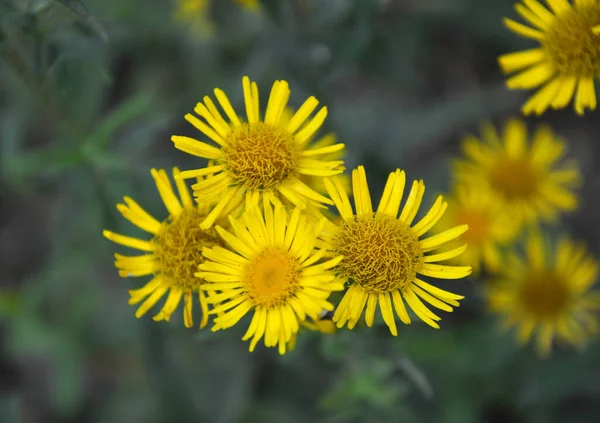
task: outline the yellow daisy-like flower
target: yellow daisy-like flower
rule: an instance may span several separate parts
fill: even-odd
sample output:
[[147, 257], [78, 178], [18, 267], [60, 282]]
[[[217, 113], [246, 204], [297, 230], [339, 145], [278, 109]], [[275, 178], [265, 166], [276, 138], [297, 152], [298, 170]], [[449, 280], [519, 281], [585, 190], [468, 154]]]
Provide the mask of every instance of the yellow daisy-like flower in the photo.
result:
[[559, 212], [574, 211], [577, 206], [577, 198], [572, 189], [580, 183], [581, 175], [574, 164], [564, 165], [558, 163], [565, 153], [565, 143], [554, 135], [548, 126], [542, 126], [537, 129], [529, 147], [527, 137], [527, 130], [524, 122], [517, 119], [511, 119], [506, 123], [502, 142], [493, 126], [485, 125], [481, 141], [472, 135], [464, 140], [462, 148], [468, 160], [458, 160], [454, 173], [459, 182], [480, 184], [483, 190], [489, 190], [502, 201], [505, 207], [509, 208], [516, 218], [528, 223], [534, 222], [539, 219], [550, 221], [555, 220]]
[[461, 255], [452, 260], [451, 263], [462, 265], [471, 265], [475, 274], [479, 273], [483, 264], [489, 271], [496, 271], [501, 265], [502, 260], [499, 247], [505, 246], [514, 241], [521, 226], [519, 220], [514, 218], [489, 190], [470, 184], [459, 184], [447, 199], [448, 205], [448, 210], [437, 227], [439, 231], [466, 224], [470, 228], [456, 243], [463, 241], [468, 244], [467, 250]]
[[452, 306], [459, 306], [458, 300], [465, 298], [438, 288], [420, 279], [417, 274], [444, 279], [459, 279], [471, 274], [471, 266], [448, 266], [435, 263], [456, 257], [465, 251], [466, 245], [439, 254], [426, 254], [442, 247], [468, 230], [467, 225], [461, 225], [425, 239], [419, 239], [435, 225], [445, 212], [447, 205], [440, 195], [426, 215], [413, 225], [422, 200], [425, 188], [422, 181], [414, 181], [403, 209], [398, 217], [406, 180], [405, 173], [398, 169], [390, 174], [377, 210], [373, 211], [364, 167], [360, 166], [351, 173], [356, 213], [352, 209], [349, 199], [338, 178], [325, 181], [329, 193], [343, 220], [341, 224], [332, 226], [328, 229], [333, 251], [343, 257], [336, 270], [342, 280], [350, 280], [351, 284], [334, 313], [333, 320], [339, 328], [347, 323], [350, 330], [356, 325], [366, 305], [365, 321], [369, 327], [373, 324], [376, 308], [378, 302], [384, 320], [393, 335], [398, 335], [393, 310], [404, 324], [410, 324], [411, 320], [404, 304], [404, 299], [418, 317], [434, 328], [440, 328], [436, 321], [441, 320], [421, 300], [443, 311], [452, 311]]
[[214, 229], [202, 230], [199, 226], [208, 214], [208, 206], [204, 203], [195, 204], [183, 180], [177, 178], [179, 171], [175, 168], [173, 174], [179, 195], [175, 194], [168, 176], [164, 170], [152, 169], [151, 173], [161, 198], [170, 215], [162, 222], [157, 220], [145, 211], [131, 197], [124, 197], [124, 204], [118, 204], [117, 208], [124, 217], [139, 228], [153, 235], [150, 241], [122, 235], [106, 230], [102, 232], [106, 238], [121, 245], [139, 250], [146, 254], [135, 256], [126, 256], [115, 253], [116, 263], [120, 277], [134, 277], [154, 275], [151, 281], [141, 288], [129, 291], [131, 297], [128, 304], [137, 304], [144, 301], [135, 313], [139, 319], [169, 291], [166, 302], [154, 320], [169, 320], [183, 297], [184, 301], [183, 317], [185, 326], [190, 328], [193, 324], [192, 306], [194, 293], [198, 295], [202, 314], [200, 329], [207, 324], [208, 314], [206, 296], [199, 288], [202, 281], [194, 275], [199, 264], [203, 262], [202, 248], [223, 245], [221, 239]]
[[600, 308], [600, 295], [599, 291], [589, 292], [598, 275], [598, 262], [586, 254], [585, 246], [575, 244], [566, 238], [561, 239], [553, 251], [546, 251], [544, 242], [537, 232], [527, 238], [526, 259], [515, 253], [510, 254], [499, 279], [492, 282], [487, 292], [490, 310], [503, 316], [505, 325], [508, 329], [514, 326], [518, 328], [518, 341], [525, 344], [537, 331], [537, 346], [539, 354], [546, 355], [549, 351], [554, 338], [575, 345], [582, 345], [586, 339], [598, 329], [597, 313]]
[[201, 198], [212, 198], [219, 196], [220, 200], [202, 224], [202, 228], [208, 228], [234, 198], [241, 195], [246, 197], [246, 207], [259, 204], [260, 197], [264, 196], [272, 202], [285, 199], [302, 209], [309, 205], [320, 206], [334, 203], [299, 180], [304, 175], [323, 177], [340, 174], [344, 169], [342, 160], [323, 160], [322, 156], [344, 149], [344, 144], [336, 144], [318, 148], [307, 148], [313, 136], [323, 123], [327, 115], [327, 107], [322, 108], [310, 119], [319, 102], [313, 97], [308, 98], [287, 123], [283, 124], [281, 116], [286, 107], [290, 92], [287, 81], [276, 81], [272, 87], [264, 118], [260, 117], [258, 85], [245, 76], [242, 81], [246, 108], [247, 122], [240, 120], [223, 91], [215, 88], [215, 96], [231, 122], [226, 122], [211, 99], [206, 95], [194, 110], [202, 119], [190, 114], [184, 116], [187, 120], [218, 145], [218, 147], [184, 136], [173, 136], [172, 140], [177, 148], [190, 154], [217, 161], [214, 166], [181, 172], [181, 178], [190, 178], [212, 173], [216, 175], [209, 181], [203, 181], [194, 185], [195, 195]]
[[500, 56], [499, 63], [505, 74], [518, 73], [507, 80], [507, 86], [512, 89], [532, 89], [544, 85], [523, 106], [522, 110], [525, 115], [533, 113], [540, 115], [550, 107], [556, 109], [565, 108], [575, 96], [574, 108], [581, 116], [586, 108], [594, 110], [596, 106], [595, 80], [600, 74], [600, 3], [596, 0], [574, 0], [573, 4], [567, 0], [547, 0], [549, 10], [536, 0], [523, 0], [515, 5], [516, 11], [532, 26], [527, 26], [509, 19], [504, 20], [505, 25], [514, 32], [522, 36], [539, 41], [540, 47]]
[[328, 251], [315, 249], [315, 243], [325, 224], [324, 218], [315, 228], [296, 207], [290, 215], [279, 201], [273, 208], [264, 196], [264, 215], [257, 206], [248, 208], [240, 219], [229, 218], [234, 234], [217, 225], [216, 229], [232, 251], [218, 246], [203, 249], [203, 253], [207, 260], [199, 266], [200, 272], [195, 274], [208, 282], [201, 285], [202, 290], [219, 292], [207, 301], [216, 305], [210, 314], [224, 313], [214, 319], [213, 331], [232, 327], [252, 309], [254, 313], [250, 325], [242, 340], [252, 339], [248, 350], [253, 351], [258, 341], [264, 336], [264, 342], [267, 347], [278, 346], [280, 354], [284, 354], [288, 343], [307, 316], [316, 321], [322, 310], [333, 310], [333, 305], [326, 300], [331, 292], [343, 289], [343, 284], [336, 280], [332, 270], [340, 261], [342, 257], [323, 258], [330, 255]]

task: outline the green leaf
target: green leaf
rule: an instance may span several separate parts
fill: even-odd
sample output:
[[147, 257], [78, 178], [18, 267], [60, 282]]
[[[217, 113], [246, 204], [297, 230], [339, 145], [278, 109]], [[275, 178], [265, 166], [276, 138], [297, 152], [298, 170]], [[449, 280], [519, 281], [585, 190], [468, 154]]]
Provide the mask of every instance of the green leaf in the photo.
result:
[[53, 173], [63, 171], [83, 162], [84, 158], [79, 149], [66, 148], [62, 147], [49, 147], [37, 149], [38, 150], [13, 157], [9, 164], [9, 175], [16, 177], [23, 177], [35, 174], [46, 173]]
[[101, 149], [107, 145], [110, 139], [119, 128], [136, 118], [147, 112], [153, 102], [153, 95], [147, 92], [143, 92], [123, 102], [114, 110], [98, 125], [90, 136], [86, 140], [86, 145], [95, 147], [97, 149]]
[[92, 29], [106, 42], [108, 42], [108, 36], [105, 30], [100, 22], [95, 15], [91, 12], [89, 8], [79, 0], [53, 0], [56, 2], [61, 4], [70, 10], [89, 26]]

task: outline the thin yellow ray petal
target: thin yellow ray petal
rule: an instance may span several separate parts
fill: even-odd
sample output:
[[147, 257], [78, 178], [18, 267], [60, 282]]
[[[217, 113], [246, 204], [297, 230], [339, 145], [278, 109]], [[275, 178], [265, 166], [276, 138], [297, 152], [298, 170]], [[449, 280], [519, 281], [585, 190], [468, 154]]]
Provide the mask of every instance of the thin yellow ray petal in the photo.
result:
[[524, 37], [529, 38], [535, 39], [541, 42], [544, 38], [544, 34], [540, 31], [521, 24], [510, 19], [504, 17], [503, 21], [506, 27], [518, 34]]
[[331, 145], [319, 148], [309, 149], [302, 151], [301, 156], [304, 157], [310, 157], [324, 155], [333, 153], [341, 151], [345, 148], [345, 144], [341, 143]]
[[467, 248], [467, 244], [442, 253], [431, 255], [424, 255], [424, 263], [429, 263], [438, 262], [454, 258], [462, 254]]
[[223, 152], [219, 149], [197, 140], [186, 136], [180, 136], [174, 135], [170, 138], [174, 144], [176, 148], [189, 154], [200, 157], [210, 159], [218, 159], [223, 156]]
[[373, 212], [367, 179], [364, 166], [359, 166], [352, 171], [352, 182], [355, 206], [356, 210], [358, 216], [370, 216]]
[[315, 109], [319, 102], [315, 97], [311, 96], [301, 106], [290, 120], [288, 124], [287, 130], [292, 134], [305, 122]]
[[226, 141], [226, 138], [231, 131], [230, 126], [225, 122], [212, 101], [207, 95], [203, 99], [206, 104], [201, 103], [197, 103], [197, 104], [194, 110], [197, 114], [206, 120], [210, 126], [216, 130], [222, 138], [222, 139]]
[[337, 181], [339, 184], [335, 183], [338, 177], [333, 178], [335, 179], [324, 178], [324, 183], [327, 191], [339, 213], [343, 220], [347, 221], [353, 218], [353, 213], [351, 205], [348, 197], [345, 191], [341, 186], [341, 182]]
[[553, 79], [536, 92], [537, 93], [528, 100], [522, 107], [522, 114], [527, 115], [534, 113], [539, 116], [546, 111], [556, 97], [561, 87], [561, 81], [558, 77]]
[[504, 132], [504, 145], [506, 153], [508, 157], [517, 158], [522, 156], [525, 152], [527, 140], [527, 130], [524, 120], [513, 118], [506, 121]]
[[244, 98], [248, 123], [252, 124], [258, 122], [258, 117], [255, 113], [254, 105], [254, 101], [252, 96], [250, 80], [246, 75], [242, 79]]
[[240, 188], [241, 187], [236, 187], [230, 189], [223, 194], [223, 196], [205, 219], [200, 225], [200, 228], [205, 230], [211, 227], [221, 214], [221, 213], [232, 199]]
[[174, 179], [187, 179], [196, 178], [212, 174], [223, 171], [225, 167], [222, 165], [217, 165], [215, 166], [211, 166], [203, 168], [184, 171], [179, 173], [178, 178]]
[[158, 276], [152, 279], [142, 287], [138, 289], [130, 290], [128, 291], [131, 297], [129, 301], [130, 306], [138, 303], [152, 292], [163, 283], [162, 277]]
[[402, 212], [399, 218], [399, 220], [405, 223], [410, 226], [419, 209], [424, 194], [425, 188], [423, 181], [414, 181], [406, 203]]
[[530, 89], [535, 88], [543, 84], [555, 75], [556, 71], [553, 65], [548, 61], [544, 61], [527, 69], [508, 79], [506, 82], [507, 87], [511, 89]]
[[303, 127], [300, 131], [296, 133], [295, 138], [300, 145], [306, 144], [310, 139], [323, 124], [327, 116], [328, 112], [327, 107], [322, 107], [319, 111], [312, 119], [312, 120]]
[[184, 296], [183, 316], [184, 324], [185, 328], [191, 328], [193, 325], [193, 301], [191, 293], [186, 292]]
[[531, 49], [517, 52], [502, 55], [497, 59], [504, 73], [512, 73], [538, 64], [547, 58], [546, 53], [540, 48]]
[[202, 313], [201, 320], [199, 325], [199, 329], [203, 329], [207, 325], [209, 316], [207, 300], [206, 294], [202, 290], [198, 291], [198, 298], [201, 310], [201, 315]]
[[163, 320], [169, 321], [170, 317], [177, 307], [179, 305], [183, 292], [181, 289], [175, 288], [171, 288], [169, 294], [165, 303], [159, 313], [154, 316], [152, 320], [159, 321]]
[[178, 217], [182, 210], [182, 207], [177, 197], [174, 192], [170, 181], [165, 171], [161, 169], [162, 170], [151, 169], [151, 174], [154, 180], [160, 196], [164, 204], [171, 216]]
[[523, 3], [530, 9], [540, 18], [547, 23], [551, 23], [555, 20], [555, 16], [546, 8], [540, 4], [538, 0], [523, 0]]
[[178, 168], [173, 168], [173, 174], [177, 189], [178, 189], [179, 197], [184, 208], [193, 206], [193, 202], [187, 186], [180, 176], [181, 174]]
[[241, 123], [227, 96], [221, 89], [214, 89], [214, 93], [221, 106], [230, 120], [234, 126], [240, 126]]
[[[204, 122], [195, 116], [189, 113], [184, 116], [186, 120], [208, 137], [216, 143], [222, 146], [226, 146], [227, 142], [212, 128]], [[174, 141], [172, 137], [173, 142]]]
[[401, 295], [397, 289], [392, 292], [392, 298], [395, 310], [397, 314], [401, 321], [405, 324], [411, 324], [411, 320], [408, 314]]
[[377, 294], [367, 294], [367, 305], [365, 313], [365, 321], [368, 327], [372, 327], [373, 325], [378, 297]]
[[426, 252], [434, 249], [446, 243], [455, 239], [464, 233], [468, 230], [468, 225], [461, 225], [432, 236], [420, 241], [420, 246], [422, 251]]
[[416, 235], [419, 237], [423, 235], [433, 227], [441, 218], [444, 214], [447, 207], [447, 203], [443, 201], [443, 196], [439, 195], [434, 204], [424, 217], [416, 224], [412, 228]]
[[413, 311], [419, 318], [430, 326], [434, 328], [439, 329], [439, 325], [433, 320], [440, 320], [440, 318], [430, 311], [420, 300], [412, 290], [408, 289], [404, 293], [404, 297], [410, 307]]
[[414, 284], [411, 288], [416, 295], [421, 298], [434, 307], [447, 312], [452, 312], [454, 309], [444, 302], [436, 298]]
[[571, 6], [567, 0], [546, 0], [546, 1], [550, 7], [551, 10], [558, 16], [559, 16], [567, 12], [571, 11]]
[[103, 236], [111, 241], [119, 244], [124, 246], [148, 252], [152, 252], [154, 249], [152, 245], [149, 241], [145, 241], [135, 238], [122, 235], [106, 230], [103, 231]]
[[566, 107], [572, 99], [574, 95], [577, 84], [578, 79], [574, 76], [561, 76], [560, 81], [560, 86], [553, 101], [552, 100], [551, 106], [555, 109]]
[[389, 293], [379, 293], [378, 301], [383, 318], [390, 331], [393, 336], [397, 336], [398, 334], [395, 319], [393, 314], [391, 298]]
[[135, 314], [136, 318], [140, 318], [153, 306], [160, 300], [169, 288], [168, 286], [163, 285], [156, 288], [152, 293], [142, 304], [137, 310]]
[[549, 24], [538, 16], [532, 11], [526, 7], [516, 2], [515, 7], [516, 11], [525, 19], [530, 23], [542, 31], [546, 30], [549, 26]]
[[453, 266], [433, 264], [429, 263], [425, 263], [422, 267], [418, 272], [419, 273], [428, 276], [443, 279], [459, 279], [469, 275], [472, 271], [471, 266]]

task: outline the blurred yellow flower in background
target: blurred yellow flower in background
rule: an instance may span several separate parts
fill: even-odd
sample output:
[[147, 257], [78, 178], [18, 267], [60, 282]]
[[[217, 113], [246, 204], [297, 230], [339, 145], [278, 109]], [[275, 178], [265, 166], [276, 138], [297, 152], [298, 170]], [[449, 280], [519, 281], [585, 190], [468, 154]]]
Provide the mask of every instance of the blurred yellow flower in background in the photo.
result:
[[514, 218], [502, 204], [490, 191], [477, 185], [467, 184], [460, 184], [455, 186], [450, 196], [446, 197], [448, 204], [448, 209], [438, 225], [436, 230], [441, 231], [457, 226], [468, 224], [469, 230], [453, 243], [459, 246], [462, 241], [468, 244], [464, 253], [448, 262], [449, 263], [472, 266], [474, 274], [479, 274], [482, 266], [487, 270], [492, 272], [498, 269], [502, 264], [502, 256], [499, 248], [515, 241], [521, 227], [519, 220]]
[[[192, 32], [202, 38], [210, 37], [214, 33], [215, 27], [210, 16], [210, 11], [212, 0], [175, 0], [175, 9], [173, 13], [173, 19], [177, 22], [189, 26]], [[250, 11], [260, 11], [260, 2], [257, 0], [235, 0], [235, 2]]]
[[253, 351], [258, 341], [264, 336], [264, 342], [267, 347], [278, 346], [280, 354], [284, 354], [288, 343], [307, 316], [316, 321], [323, 310], [333, 310], [333, 305], [326, 300], [332, 291], [343, 290], [343, 284], [338, 281], [331, 269], [339, 263], [341, 257], [332, 257], [329, 251], [315, 249], [315, 243], [325, 224], [325, 218], [316, 227], [310, 223], [297, 207], [290, 214], [279, 201], [273, 208], [267, 197], [263, 197], [264, 213], [256, 206], [248, 208], [240, 219], [229, 218], [233, 234], [219, 226], [215, 228], [232, 250], [217, 246], [202, 250], [207, 260], [199, 266], [200, 271], [196, 275], [206, 280], [201, 290], [219, 292], [207, 301], [216, 305], [210, 313], [223, 313], [214, 319], [213, 331], [232, 327], [250, 311], [255, 311], [249, 327], [242, 340], [252, 339], [248, 350]]
[[151, 173], [154, 179], [161, 198], [170, 216], [161, 222], [157, 220], [145, 211], [131, 197], [124, 197], [124, 204], [118, 204], [117, 208], [124, 217], [139, 228], [154, 235], [149, 241], [122, 235], [106, 230], [102, 232], [106, 238], [121, 245], [139, 250], [146, 253], [138, 256], [126, 256], [115, 253], [116, 263], [120, 277], [134, 277], [154, 275], [151, 281], [141, 288], [129, 291], [131, 297], [128, 304], [137, 304], [144, 300], [135, 315], [140, 318], [169, 291], [166, 302], [154, 320], [169, 320], [171, 315], [175, 311], [183, 296], [184, 304], [183, 314], [185, 327], [193, 326], [192, 302], [194, 294], [198, 295], [202, 313], [200, 327], [207, 325], [208, 313], [205, 293], [199, 290], [201, 280], [195, 277], [198, 264], [203, 262], [202, 248], [223, 244], [215, 229], [203, 230], [198, 227], [208, 214], [208, 205], [204, 203], [195, 204], [184, 182], [177, 178], [179, 171], [175, 168], [173, 174], [179, 195], [175, 194], [168, 176], [164, 170], [152, 169]]
[[489, 306], [491, 311], [503, 316], [505, 328], [517, 327], [519, 343], [526, 343], [536, 331], [538, 352], [542, 355], [548, 354], [555, 338], [578, 346], [583, 344], [590, 335], [596, 333], [598, 328], [597, 313], [600, 309], [600, 291], [589, 292], [598, 275], [598, 262], [587, 254], [584, 246], [576, 244], [563, 237], [551, 251], [546, 250], [545, 242], [539, 234], [534, 232], [528, 236], [526, 246], [526, 258], [514, 252], [509, 255], [497, 280], [491, 282], [487, 292]]
[[578, 201], [573, 188], [579, 185], [581, 178], [578, 168], [573, 164], [559, 164], [565, 152], [565, 143], [554, 135], [549, 127], [543, 125], [537, 129], [529, 146], [525, 123], [518, 119], [511, 119], [506, 122], [502, 140], [493, 126], [488, 124], [484, 128], [481, 140], [472, 135], [463, 140], [462, 149], [467, 159], [456, 161], [453, 177], [460, 183], [479, 184], [482, 190], [488, 190], [501, 201], [511, 214], [525, 223], [533, 223], [539, 220], [554, 221], [560, 212], [569, 212], [577, 209]]
[[600, 33], [600, 3], [596, 0], [575, 0], [572, 5], [568, 0], [548, 0], [549, 10], [536, 0], [523, 0], [515, 5], [516, 11], [532, 26], [527, 26], [509, 19], [504, 20], [505, 25], [514, 32], [524, 37], [535, 40], [540, 43], [540, 47], [500, 56], [499, 63], [504, 72], [508, 74], [519, 72], [507, 80], [507, 86], [512, 89], [532, 89], [542, 86], [522, 107], [523, 113], [540, 115], [550, 107], [557, 109], [566, 107], [575, 96], [574, 107], [577, 113], [582, 115], [586, 108], [594, 110], [597, 104], [595, 88], [595, 80], [600, 74], [600, 39], [597, 34]]
[[333, 319], [339, 328], [347, 323], [350, 330], [356, 325], [366, 306], [365, 319], [367, 326], [372, 327], [378, 303], [384, 320], [394, 337], [398, 334], [393, 309], [404, 324], [410, 324], [411, 320], [404, 304], [404, 299], [420, 319], [435, 328], [440, 328], [436, 321], [441, 320], [421, 300], [441, 310], [450, 312], [463, 296], [450, 293], [418, 279], [417, 274], [442, 279], [459, 279], [471, 274], [471, 266], [448, 266], [433, 263], [453, 258], [464, 252], [466, 245], [438, 254], [426, 255], [429, 251], [437, 250], [467, 231], [467, 225], [458, 226], [423, 240], [419, 239], [435, 225], [445, 212], [447, 205], [440, 196], [426, 215], [412, 226], [421, 204], [425, 188], [422, 181], [414, 181], [406, 202], [398, 218], [406, 180], [405, 173], [398, 169], [389, 176], [377, 210], [373, 211], [364, 167], [360, 166], [352, 172], [352, 183], [356, 213], [352, 209], [351, 204], [339, 178], [325, 181], [329, 193], [343, 220], [339, 225], [330, 224], [325, 235], [336, 253], [343, 257], [336, 269], [341, 279], [351, 283], [334, 314]]
[[343, 150], [344, 144], [339, 143], [316, 148], [308, 148], [310, 141], [327, 116], [327, 107], [321, 108], [314, 117], [309, 118], [319, 103], [314, 97], [309, 97], [286, 124], [282, 122], [281, 117], [287, 104], [290, 93], [287, 81], [277, 81], [273, 84], [265, 115], [261, 120], [258, 85], [244, 76], [243, 87], [247, 118], [246, 122], [240, 120], [224, 92], [218, 88], [213, 91], [230, 122], [226, 122], [211, 99], [206, 95], [194, 110], [202, 119], [190, 114], [184, 116], [188, 121], [219, 146], [218, 147], [184, 136], [173, 136], [172, 139], [177, 149], [199, 157], [215, 160], [215, 165], [182, 172], [180, 177], [186, 179], [215, 172], [214, 178], [193, 185], [195, 195], [201, 198], [219, 197], [219, 201], [202, 224], [203, 229], [210, 227], [228, 205], [238, 197], [246, 197], [246, 206], [257, 205], [263, 196], [273, 203], [284, 199], [297, 207], [305, 208], [309, 205], [321, 207], [325, 204], [333, 204], [330, 199], [320, 194], [300, 180], [303, 176], [322, 177], [331, 176], [344, 172], [343, 161], [323, 159], [326, 155]]

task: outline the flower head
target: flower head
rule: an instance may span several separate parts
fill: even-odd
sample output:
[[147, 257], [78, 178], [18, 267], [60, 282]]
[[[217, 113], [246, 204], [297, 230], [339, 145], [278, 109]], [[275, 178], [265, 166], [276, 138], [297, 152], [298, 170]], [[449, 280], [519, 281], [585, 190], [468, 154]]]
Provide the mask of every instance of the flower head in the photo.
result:
[[331, 292], [343, 289], [343, 285], [337, 281], [331, 269], [340, 261], [341, 257], [323, 258], [332, 255], [327, 250], [315, 250], [316, 240], [324, 225], [324, 219], [315, 228], [297, 207], [290, 215], [281, 203], [276, 203], [274, 208], [264, 196], [264, 213], [256, 206], [248, 208], [240, 219], [229, 218], [233, 233], [217, 225], [216, 230], [231, 249], [226, 249], [219, 246], [204, 249], [203, 253], [207, 260], [199, 266], [200, 271], [196, 275], [208, 281], [200, 286], [204, 291], [219, 292], [208, 301], [216, 305], [211, 312], [219, 315], [214, 319], [213, 331], [232, 327], [252, 309], [252, 320], [243, 340], [252, 338], [249, 349], [253, 351], [259, 340], [263, 338], [267, 347], [278, 346], [280, 354], [284, 354], [288, 343], [307, 316], [316, 321], [322, 309], [333, 310], [333, 305], [326, 300]]
[[514, 241], [521, 226], [519, 220], [514, 218], [511, 212], [488, 190], [473, 184], [458, 184], [453, 190], [452, 195], [446, 198], [449, 206], [447, 211], [437, 227], [439, 231], [466, 224], [470, 228], [455, 242], [457, 247], [460, 242], [466, 242], [468, 246], [466, 252], [451, 261], [456, 264], [472, 266], [474, 272], [478, 274], [483, 264], [490, 271], [496, 271], [501, 264], [502, 260], [499, 248], [505, 246]]
[[511, 118], [506, 124], [502, 142], [494, 128], [490, 124], [485, 127], [481, 141], [472, 135], [463, 141], [463, 150], [468, 159], [458, 161], [455, 167], [455, 176], [460, 183], [480, 184], [482, 190], [486, 190], [494, 194], [517, 219], [529, 223], [540, 219], [548, 221], [555, 220], [559, 212], [572, 211], [577, 207], [577, 197], [571, 190], [579, 183], [581, 176], [575, 165], [563, 165], [558, 163], [564, 154], [565, 146], [563, 141], [555, 137], [550, 129], [545, 126], [538, 128], [529, 147], [527, 137], [527, 130], [523, 121]]
[[524, 37], [536, 40], [541, 46], [528, 50], [504, 55], [499, 58], [500, 65], [505, 73], [518, 73], [507, 80], [507, 87], [514, 89], [532, 89], [543, 85], [534, 96], [525, 103], [522, 109], [524, 114], [541, 114], [550, 107], [556, 109], [565, 108], [575, 96], [574, 108], [578, 114], [583, 114], [586, 108], [594, 110], [596, 106], [595, 80], [600, 74], [600, 3], [596, 0], [575, 0], [573, 4], [567, 0], [548, 0], [549, 10], [537, 0], [522, 0], [515, 5], [517, 12], [532, 26], [527, 26], [509, 19], [504, 20], [506, 26], [514, 32]]
[[458, 301], [463, 297], [438, 288], [420, 279], [418, 274], [443, 279], [459, 279], [471, 274], [471, 266], [448, 266], [433, 263], [453, 258], [464, 252], [466, 245], [439, 254], [426, 254], [442, 247], [468, 230], [466, 225], [461, 225], [425, 239], [419, 239], [436, 224], [445, 212], [447, 205], [440, 196], [426, 215], [413, 225], [422, 200], [425, 188], [422, 181], [414, 181], [402, 212], [398, 215], [406, 180], [405, 173], [398, 169], [390, 174], [377, 210], [373, 211], [364, 168], [360, 166], [351, 173], [355, 207], [353, 211], [348, 198], [338, 178], [326, 181], [327, 188], [342, 218], [341, 224], [330, 226], [330, 242], [335, 253], [343, 257], [336, 270], [342, 280], [350, 281], [350, 285], [334, 314], [333, 320], [340, 327], [347, 323], [350, 330], [356, 325], [366, 305], [365, 322], [372, 327], [378, 302], [384, 320], [393, 335], [398, 335], [393, 310], [404, 324], [410, 324], [411, 320], [404, 304], [405, 300], [418, 317], [434, 328], [440, 328], [436, 321], [441, 320], [421, 300], [443, 311], [452, 311], [452, 306], [459, 306]]
[[202, 248], [223, 244], [215, 229], [202, 230], [199, 225], [207, 217], [208, 205], [202, 202], [195, 205], [185, 184], [178, 177], [179, 171], [175, 168], [173, 172], [179, 196], [175, 194], [168, 176], [164, 170], [152, 169], [151, 174], [154, 179], [160, 196], [170, 216], [162, 221], [157, 220], [144, 210], [130, 197], [124, 197], [124, 204], [118, 204], [117, 208], [124, 217], [139, 228], [153, 235], [152, 239], [144, 240], [118, 234], [107, 230], [103, 231], [103, 236], [116, 243], [142, 251], [144, 254], [136, 256], [115, 255], [116, 260], [115, 264], [121, 277], [135, 277], [153, 275], [153, 279], [140, 289], [130, 290], [130, 304], [137, 304], [143, 301], [136, 313], [136, 317], [141, 317], [169, 291], [166, 302], [154, 320], [169, 320], [171, 315], [175, 311], [183, 296], [184, 302], [183, 314], [185, 327], [193, 326], [192, 303], [193, 295], [198, 295], [202, 313], [201, 328], [207, 324], [208, 313], [205, 293], [198, 289], [202, 281], [194, 276], [198, 265], [203, 262]]
[[343, 160], [321, 160], [322, 156], [343, 149], [344, 144], [336, 144], [318, 148], [306, 148], [313, 136], [323, 123], [328, 111], [324, 106], [313, 118], [309, 119], [319, 102], [310, 96], [287, 123], [283, 123], [281, 118], [290, 94], [287, 81], [276, 81], [273, 85], [264, 118], [260, 117], [258, 86], [244, 76], [243, 83], [247, 121], [240, 120], [223, 91], [215, 88], [215, 95], [230, 121], [226, 122], [208, 95], [194, 109], [202, 119], [188, 113], [185, 118], [216, 143], [218, 147], [184, 136], [173, 136], [172, 140], [177, 148], [190, 154], [217, 161], [214, 166], [182, 172], [181, 178], [189, 178], [212, 173], [216, 175], [209, 181], [202, 181], [193, 186], [196, 196], [202, 198], [213, 198], [219, 195], [220, 199], [207, 218], [202, 224], [202, 228], [208, 228], [230, 203], [241, 196], [246, 198], [246, 206], [257, 205], [263, 196], [273, 203], [284, 199], [301, 208], [312, 205], [332, 204], [330, 200], [303, 183], [300, 178], [306, 175], [321, 177], [336, 175], [344, 171]]
[[536, 331], [538, 352], [543, 355], [548, 353], [555, 338], [576, 345], [582, 345], [589, 335], [597, 331], [598, 323], [595, 315], [600, 308], [600, 296], [598, 292], [590, 292], [590, 288], [597, 278], [598, 272], [598, 262], [587, 255], [584, 247], [564, 238], [550, 251], [545, 249], [544, 241], [538, 233], [531, 233], [527, 240], [525, 258], [517, 253], [511, 253], [498, 279], [490, 284], [487, 294], [490, 309], [495, 313], [503, 316], [506, 327], [517, 327], [519, 343], [526, 343]]

